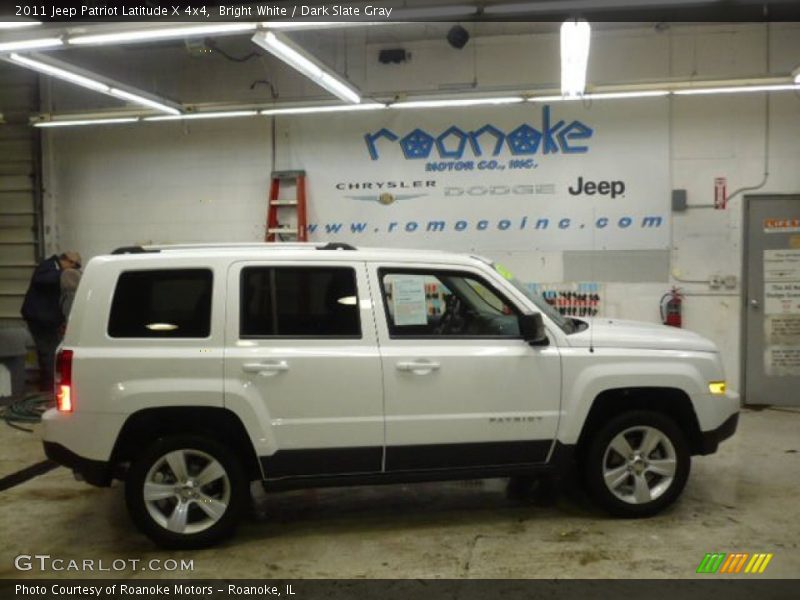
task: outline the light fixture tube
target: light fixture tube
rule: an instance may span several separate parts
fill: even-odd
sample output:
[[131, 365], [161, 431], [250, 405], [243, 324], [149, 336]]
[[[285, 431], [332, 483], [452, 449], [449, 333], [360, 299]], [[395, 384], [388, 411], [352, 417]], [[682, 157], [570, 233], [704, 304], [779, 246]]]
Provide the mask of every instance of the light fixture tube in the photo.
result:
[[570, 20], [562, 23], [560, 37], [561, 63], [561, 90], [563, 96], [581, 96], [585, 90], [591, 32], [588, 22], [581, 20]]
[[63, 42], [61, 38], [40, 38], [36, 39], [31, 39], [0, 43], [0, 52], [9, 52], [21, 50], [34, 50], [47, 48], [51, 48], [63, 45]]
[[34, 26], [38, 26], [42, 24], [40, 21], [0, 21], [0, 30], [20, 29]]
[[168, 39], [183, 38], [250, 31], [257, 29], [258, 24], [253, 22], [246, 23], [219, 23], [211, 25], [187, 26], [126, 31], [102, 34], [80, 35], [68, 38], [68, 44], [73, 45], [85, 45], [115, 43], [132, 43]]
[[350, 103], [357, 104], [361, 102], [361, 98], [359, 94], [349, 86], [327, 73], [323, 72], [320, 77], [319, 82], [322, 87], [326, 89], [339, 98]]
[[645, 91], [615, 92], [606, 92], [590, 93], [579, 96], [541, 96], [528, 98], [529, 102], [550, 102], [569, 101], [590, 100], [613, 99], [638, 98], [669, 96], [670, 92], [667, 90], [647, 90]]
[[202, 113], [194, 113], [175, 115], [169, 115], [146, 117], [142, 119], [145, 121], [172, 121], [193, 120], [212, 119], [231, 118], [257, 116], [259, 114], [257, 110], [248, 110], [244, 111], [223, 111]]
[[52, 76], [95, 91], [103, 93], [110, 93], [110, 87], [103, 83], [85, 76], [24, 56], [14, 53], [9, 56], [11, 61], [47, 75]]
[[392, 18], [399, 21], [408, 20], [443, 19], [445, 18], [470, 17], [475, 15], [479, 12], [479, 7], [472, 5], [444, 5], [440, 6], [405, 8], [399, 7], [392, 10]]
[[307, 77], [334, 95], [347, 102], [354, 103], [359, 103], [361, 99], [357, 91], [318, 65], [298, 51], [285, 41], [278, 38], [275, 33], [269, 31], [256, 33], [251, 40]]
[[700, 95], [713, 94], [736, 93], [761, 92], [783, 91], [796, 90], [800, 91], [800, 86], [797, 83], [793, 84], [757, 85], [730, 86], [726, 87], [690, 88], [673, 90], [672, 94], [679, 95]]
[[267, 109], [260, 111], [260, 114], [266, 116], [290, 115], [297, 114], [312, 114], [376, 110], [386, 108], [386, 104], [372, 103], [367, 104], [327, 106], [316, 106], [294, 107]]
[[174, 115], [179, 115], [180, 111], [175, 108], [154, 100], [117, 88], [110, 88], [110, 94], [118, 98], [123, 99], [132, 103], [141, 105]]
[[278, 30], [298, 30], [303, 29], [308, 30], [317, 29], [340, 28], [351, 27], [368, 26], [384, 24], [383, 22], [365, 21], [348, 21], [332, 22], [310, 21], [266, 21], [259, 24], [264, 28]]
[[[253, 39], [257, 43], [282, 60], [311, 79], [319, 79], [322, 73], [322, 69], [280, 39], [272, 32], [268, 32], [265, 34], [256, 34]], [[264, 40], [262, 44], [255, 40]]]
[[520, 96], [514, 96], [510, 97], [478, 98], [443, 100], [426, 100], [402, 102], [391, 104], [390, 108], [404, 109], [425, 108], [460, 107], [487, 105], [497, 105], [519, 103], [524, 101], [524, 98]]
[[92, 119], [76, 120], [46, 121], [34, 123], [34, 127], [44, 128], [78, 126], [130, 123], [136, 122], [140, 119], [137, 117], [131, 117], [129, 118]]
[[666, 2], [655, 3], [651, 0], [559, 0], [555, 2], [547, 0], [541, 1], [514, 2], [499, 4], [489, 4], [483, 8], [482, 14], [495, 16], [504, 15], [516, 15], [550, 13], [563, 13], [573, 11], [632, 8], [652, 8], [654, 4], [666, 4], [670, 6], [695, 5], [702, 4], [703, 0], [670, 0]]

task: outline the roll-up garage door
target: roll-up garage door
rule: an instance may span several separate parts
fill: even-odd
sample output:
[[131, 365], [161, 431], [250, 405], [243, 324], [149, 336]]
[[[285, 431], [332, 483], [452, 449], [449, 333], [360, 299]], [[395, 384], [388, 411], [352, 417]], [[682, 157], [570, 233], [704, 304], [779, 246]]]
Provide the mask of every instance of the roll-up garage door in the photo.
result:
[[30, 72], [0, 63], [0, 174], [0, 326], [21, 324], [20, 307], [33, 269], [41, 255], [41, 225], [40, 144], [39, 131], [29, 125], [29, 116], [38, 109], [38, 77]]

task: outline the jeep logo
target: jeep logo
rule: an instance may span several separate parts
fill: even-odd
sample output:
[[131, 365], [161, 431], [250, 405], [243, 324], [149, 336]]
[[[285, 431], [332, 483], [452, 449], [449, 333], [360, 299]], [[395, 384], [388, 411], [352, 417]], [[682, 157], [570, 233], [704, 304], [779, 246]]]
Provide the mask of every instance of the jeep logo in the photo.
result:
[[572, 196], [585, 195], [592, 196], [596, 194], [608, 196], [615, 198], [618, 196], [623, 196], [626, 188], [625, 184], [622, 180], [600, 181], [596, 181], [584, 180], [583, 177], [578, 177], [576, 184], [572, 187], [568, 187], [568, 191]]
[[475, 158], [491, 152], [491, 156], [499, 156], [505, 145], [513, 156], [562, 153], [571, 154], [588, 152], [588, 146], [582, 144], [593, 136], [593, 129], [576, 119], [567, 124], [564, 120], [552, 122], [549, 104], [542, 107], [542, 120], [539, 129], [526, 122], [507, 132], [489, 124], [467, 132], [453, 125], [438, 133], [430, 133], [417, 127], [402, 137], [385, 127], [373, 133], [366, 133], [364, 137], [371, 160], [379, 160], [378, 141], [385, 140], [399, 145], [406, 159], [428, 159], [434, 151], [443, 160], [461, 160], [469, 148]]

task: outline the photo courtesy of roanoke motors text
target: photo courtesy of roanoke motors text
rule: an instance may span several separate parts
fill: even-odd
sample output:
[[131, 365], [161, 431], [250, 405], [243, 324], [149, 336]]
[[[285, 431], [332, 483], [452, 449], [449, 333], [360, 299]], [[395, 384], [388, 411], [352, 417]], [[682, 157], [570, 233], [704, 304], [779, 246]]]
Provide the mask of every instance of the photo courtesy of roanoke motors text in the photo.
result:
[[800, 4], [790, 0], [429, 0], [224, 2], [185, 0], [0, 2], [0, 597], [20, 599], [235, 598], [445, 598], [562, 599], [646, 595], [653, 598], [795, 598], [800, 571], [800, 393]]

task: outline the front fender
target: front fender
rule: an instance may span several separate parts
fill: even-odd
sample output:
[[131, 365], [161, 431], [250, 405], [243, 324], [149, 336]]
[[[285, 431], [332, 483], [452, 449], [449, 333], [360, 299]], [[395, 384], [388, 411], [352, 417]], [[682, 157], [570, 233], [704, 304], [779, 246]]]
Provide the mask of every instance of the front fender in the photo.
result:
[[669, 388], [682, 390], [696, 405], [696, 399], [708, 393], [707, 382], [720, 377], [718, 354], [699, 352], [636, 350], [634, 355], [631, 350], [598, 348], [591, 354], [584, 348], [563, 348], [562, 352], [563, 370], [563, 396], [561, 425], [557, 439], [565, 444], [576, 444], [594, 401], [602, 392], [613, 389], [640, 388]]

